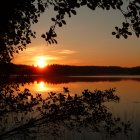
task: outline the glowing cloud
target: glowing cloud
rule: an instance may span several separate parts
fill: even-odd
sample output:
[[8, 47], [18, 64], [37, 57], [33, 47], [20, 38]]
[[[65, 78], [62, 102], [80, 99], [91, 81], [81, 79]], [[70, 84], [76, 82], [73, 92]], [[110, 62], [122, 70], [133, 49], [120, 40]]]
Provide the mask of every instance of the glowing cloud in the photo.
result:
[[58, 53], [63, 54], [72, 54], [76, 53], [76, 51], [68, 50], [62, 50]]

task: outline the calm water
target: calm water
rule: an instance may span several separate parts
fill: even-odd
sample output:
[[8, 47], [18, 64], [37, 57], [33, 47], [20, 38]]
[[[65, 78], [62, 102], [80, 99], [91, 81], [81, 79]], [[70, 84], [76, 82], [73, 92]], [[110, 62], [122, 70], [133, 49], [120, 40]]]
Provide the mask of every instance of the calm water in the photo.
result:
[[[116, 92], [115, 94], [120, 97], [120, 102], [118, 103], [107, 103], [105, 104], [109, 109], [115, 117], [119, 117], [124, 121], [130, 121], [132, 124], [132, 132], [129, 133], [128, 137], [125, 136], [120, 134], [112, 138], [108, 137], [105, 137], [105, 135], [100, 133], [95, 133], [83, 131], [82, 133], [67, 131], [66, 131], [58, 138], [56, 139], [77, 140], [75, 139], [84, 140], [90, 140], [97, 139], [102, 140], [107, 139], [116, 139], [114, 140], [120, 139], [125, 140], [123, 139], [130, 140], [139, 140], [140, 138], [140, 76], [114, 76], [110, 77], [106, 76], [101, 76], [97, 77], [78, 77], [60, 78], [56, 78], [56, 77], [51, 79], [49, 78], [38, 77], [30, 78], [23, 78], [21, 82], [19, 79], [13, 80], [18, 82], [20, 86], [19, 86], [21, 91], [25, 89], [23, 88], [27, 88], [31, 91], [30, 92], [35, 94], [37, 93], [41, 93], [43, 97], [47, 97], [47, 92], [53, 91], [56, 92], [63, 92], [63, 87], [68, 87], [70, 91], [71, 94], [81, 94], [82, 91], [86, 89], [90, 89], [88, 90], [93, 91], [96, 89], [105, 90], [111, 88], [116, 88]], [[46, 135], [39, 137], [38, 135], [37, 139], [46, 139]], [[54, 139], [56, 138], [50, 137], [47, 138], [50, 139]]]

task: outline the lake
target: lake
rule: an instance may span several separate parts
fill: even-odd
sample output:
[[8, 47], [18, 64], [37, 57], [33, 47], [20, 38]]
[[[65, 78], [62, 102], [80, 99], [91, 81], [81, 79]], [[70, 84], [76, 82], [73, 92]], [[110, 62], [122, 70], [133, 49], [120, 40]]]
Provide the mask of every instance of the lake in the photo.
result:
[[[59, 93], [63, 93], [63, 87], [68, 87], [71, 95], [75, 94], [80, 95], [83, 91], [87, 89], [91, 91], [98, 90], [105, 90], [111, 88], [115, 88], [116, 90], [115, 94], [120, 97], [120, 101], [116, 103], [117, 102], [110, 102], [104, 103], [106, 107], [110, 110], [114, 117], [119, 117], [122, 121], [127, 122], [127, 121], [131, 122], [132, 131], [129, 132], [127, 137], [123, 134], [119, 133], [116, 136], [112, 137], [107, 136], [103, 133], [100, 133], [96, 132], [92, 133], [92, 131], [86, 131], [82, 127], [82, 132], [72, 131], [63, 128], [65, 131], [56, 139], [76, 140], [76, 139], [83, 140], [91, 140], [95, 139], [102, 140], [106, 140], [110, 139], [117, 140], [139, 140], [140, 138], [140, 76], [106, 76], [78, 77], [55, 77], [51, 78], [34, 76], [35, 77], [27, 77], [25, 76], [24, 78], [18, 77], [12, 77], [11, 80], [19, 84], [19, 89], [22, 91], [26, 88], [30, 90], [30, 92], [34, 94], [39, 93], [43, 94], [42, 95], [44, 99], [45, 98], [49, 95], [47, 93], [52, 91], [55, 92]], [[46, 135], [41, 135], [41, 137], [38, 133], [37, 138], [38, 139], [46, 139]], [[52, 136], [48, 136], [48, 139], [55, 139], [57, 138]], [[22, 139], [17, 137], [16, 137], [18, 139]], [[49, 128], [50, 130], [51, 132], [51, 128]]]

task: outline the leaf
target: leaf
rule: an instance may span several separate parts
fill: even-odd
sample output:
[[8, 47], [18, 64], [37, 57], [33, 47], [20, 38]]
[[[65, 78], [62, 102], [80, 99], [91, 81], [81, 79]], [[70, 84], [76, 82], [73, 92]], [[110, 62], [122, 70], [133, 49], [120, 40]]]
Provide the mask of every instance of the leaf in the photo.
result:
[[55, 17], [59, 20], [60, 19], [60, 15], [58, 15]]
[[33, 21], [36, 23], [39, 21], [36, 19]]
[[48, 43], [51, 44], [51, 42], [52, 41], [48, 40]]
[[54, 11], [58, 11], [59, 8], [56, 6], [54, 7]]
[[75, 6], [77, 7], [75, 8], [77, 8], [81, 7], [80, 6], [79, 2], [78, 4], [77, 2]]
[[110, 6], [108, 6], [107, 5], [106, 10], [110, 10]]
[[51, 40], [52, 44], [54, 44], [54, 40], [52, 38]]
[[140, 34], [136, 33], [136, 36], [139, 37], [139, 35]]
[[88, 3], [86, 2], [88, 1], [84, 0], [81, 2], [81, 6], [86, 5]]
[[51, 18], [52, 21], [56, 21], [55, 18]]
[[132, 23], [134, 23], [136, 21], [132, 19], [131, 22]]
[[116, 35], [116, 32], [112, 32], [112, 35]]
[[115, 37], [119, 39], [121, 37], [119, 35], [115, 35], [117, 36]]
[[125, 22], [122, 23], [125, 28]]
[[125, 27], [129, 27], [129, 23], [127, 23], [126, 22]]
[[52, 37], [57, 37], [57, 34], [52, 34]]
[[58, 43], [54, 38], [53, 41], [57, 44]]
[[62, 27], [62, 23], [60, 22], [58, 23], [59, 27]]
[[63, 3], [59, 3], [60, 8], [61, 7], [65, 7], [66, 5], [66, 4], [62, 2]]
[[116, 9], [120, 9], [121, 8], [120, 5], [115, 6], [118, 8]]
[[76, 15], [76, 11], [75, 10], [71, 10], [71, 14], [72, 12], [75, 16]]
[[62, 20], [62, 23], [66, 25], [66, 21], [64, 20]]
[[127, 35], [123, 35], [126, 40], [128, 37]]
[[119, 28], [117, 26], [114, 28], [118, 31]]
[[44, 38], [45, 38], [45, 34], [42, 34], [41, 37]]
[[132, 33], [131, 32], [127, 32], [128, 35], [132, 35]]
[[71, 14], [68, 10], [67, 13], [70, 18], [71, 16]]

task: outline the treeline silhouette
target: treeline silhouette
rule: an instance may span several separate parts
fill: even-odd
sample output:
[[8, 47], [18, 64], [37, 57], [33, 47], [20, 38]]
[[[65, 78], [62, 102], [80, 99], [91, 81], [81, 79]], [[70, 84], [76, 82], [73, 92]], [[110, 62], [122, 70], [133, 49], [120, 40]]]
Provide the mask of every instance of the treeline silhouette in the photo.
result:
[[27, 65], [18, 65], [10, 63], [1, 63], [0, 66], [0, 75], [36, 75], [40, 75], [47, 76], [51, 75], [68, 76], [86, 76], [103, 75], [140, 75], [140, 66], [128, 68], [128, 67], [110, 66], [77, 66], [65, 65], [61, 65], [55, 64], [46, 66], [45, 68], [41, 68]]

